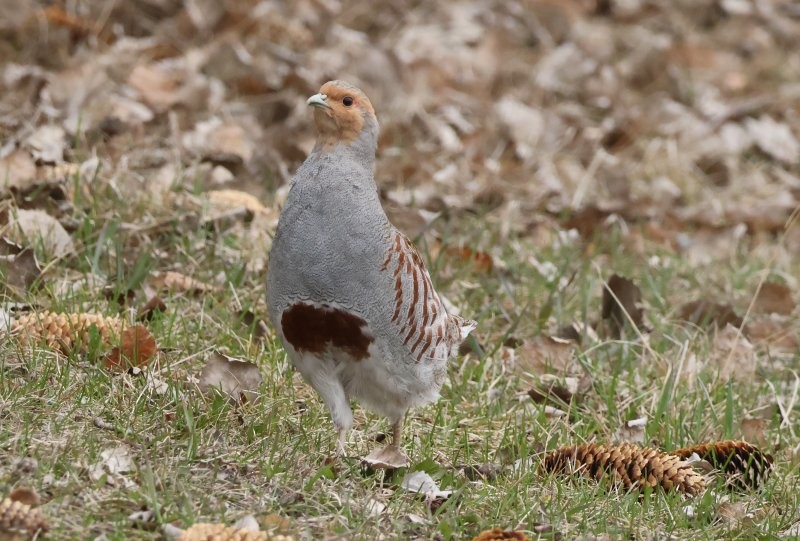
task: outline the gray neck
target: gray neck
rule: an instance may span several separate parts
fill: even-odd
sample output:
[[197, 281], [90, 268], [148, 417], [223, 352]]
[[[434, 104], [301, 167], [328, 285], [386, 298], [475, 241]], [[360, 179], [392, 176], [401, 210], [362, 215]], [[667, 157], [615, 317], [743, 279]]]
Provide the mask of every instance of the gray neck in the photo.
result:
[[342, 142], [337, 144], [333, 149], [329, 148], [323, 148], [323, 143], [319, 140], [312, 151], [312, 155], [317, 155], [334, 151], [347, 154], [353, 161], [364, 167], [366, 171], [372, 172], [374, 169], [375, 157], [379, 135], [379, 126], [376, 119], [370, 115], [365, 115], [363, 128], [356, 139], [350, 142]]

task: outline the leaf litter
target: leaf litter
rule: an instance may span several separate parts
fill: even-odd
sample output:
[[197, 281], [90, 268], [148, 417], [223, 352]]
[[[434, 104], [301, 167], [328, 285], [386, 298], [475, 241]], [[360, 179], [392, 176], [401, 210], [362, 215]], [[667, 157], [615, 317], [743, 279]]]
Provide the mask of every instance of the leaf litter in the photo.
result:
[[[0, 268], [15, 291], [55, 310], [56, 297], [90, 291], [92, 284], [133, 291], [138, 285], [114, 284], [116, 271], [149, 259], [158, 275], [180, 268], [180, 279], [148, 282], [141, 315], [154, 329], [134, 330], [109, 363], [122, 368], [152, 363], [162, 315], [203, 321], [209, 296], [223, 297], [216, 285], [199, 280], [206, 257], [230, 269], [243, 264], [250, 273], [262, 273], [288, 178], [314, 143], [303, 100], [326, 79], [343, 76], [368, 89], [379, 109], [383, 132], [377, 170], [381, 196], [396, 203], [408, 229], [445, 261], [441, 278], [485, 284], [501, 275], [511, 291], [521, 282], [505, 251], [487, 236], [462, 237], [456, 226], [470, 213], [481, 212], [483, 230], [500, 230], [503, 243], [523, 237], [544, 250], [530, 256], [531, 265], [549, 284], [563, 279], [548, 250], [577, 246], [606, 270], [603, 235], [614, 234], [632, 253], [682, 258], [686, 265], [674, 272], [710, 281], [715, 267], [782, 234], [787, 248], [776, 260], [786, 276], [797, 227], [784, 229], [800, 200], [796, 57], [798, 22], [788, 3], [719, 2], [712, 6], [664, 5], [642, 2], [513, 2], [491, 7], [474, 1], [418, 7], [401, 13], [389, 3], [371, 4], [369, 17], [350, 3], [173, 2], [37, 6], [23, 1], [0, 25], [0, 51], [13, 59], [0, 69], [0, 232], [21, 249], [1, 255]], [[707, 296], [706, 283], [697, 285], [704, 298], [688, 304], [679, 284], [669, 315], [709, 330], [710, 351], [690, 351], [686, 358], [717, 370], [722, 378], [749, 380], [775, 355], [788, 364], [797, 352], [796, 283], [782, 277], [763, 283], [748, 314], [748, 295]], [[497, 366], [524, 375], [525, 392], [553, 410], [581, 399], [591, 384], [577, 358], [597, 371], [593, 348], [607, 345], [593, 330], [597, 310], [592, 310], [579, 332], [559, 333], [564, 322], [547, 315], [544, 333], [523, 321], [520, 346], [500, 348]], [[614, 336], [633, 340], [630, 323], [643, 332], [643, 296], [653, 299], [641, 276], [613, 275], [603, 288], [600, 314]], [[254, 398], [263, 378], [255, 364], [213, 354], [201, 377], [204, 388], [219, 387], [235, 400]], [[97, 279], [72, 280], [67, 271], [84, 272], [88, 260]], [[99, 224], [114, 214], [125, 224], [120, 233]], [[507, 330], [489, 323], [482, 345]], [[573, 290], [566, 286], [556, 303], [568, 302]], [[664, 315], [648, 306], [648, 320]], [[192, 264], [176, 267], [176, 256]]]

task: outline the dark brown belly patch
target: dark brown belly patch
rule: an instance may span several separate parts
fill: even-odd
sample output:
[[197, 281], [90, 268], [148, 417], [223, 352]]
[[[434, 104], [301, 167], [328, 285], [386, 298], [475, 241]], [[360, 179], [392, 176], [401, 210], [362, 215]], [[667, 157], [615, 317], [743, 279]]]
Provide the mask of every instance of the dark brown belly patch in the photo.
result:
[[318, 305], [300, 302], [292, 305], [284, 311], [281, 317], [281, 325], [284, 337], [297, 351], [318, 354], [330, 349], [338, 349], [348, 354], [356, 361], [363, 360], [369, 356], [368, 347], [375, 339], [368, 330], [367, 322], [362, 318], [348, 311], [322, 304]]

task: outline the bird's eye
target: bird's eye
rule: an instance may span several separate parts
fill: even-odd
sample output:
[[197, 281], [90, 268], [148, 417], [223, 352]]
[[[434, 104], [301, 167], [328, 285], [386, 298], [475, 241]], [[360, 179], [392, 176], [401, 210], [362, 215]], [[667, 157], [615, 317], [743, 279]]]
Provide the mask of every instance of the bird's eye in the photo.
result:
[[342, 101], [343, 104], [347, 107], [349, 107], [353, 105], [354, 101], [354, 99], [350, 96], [345, 96]]

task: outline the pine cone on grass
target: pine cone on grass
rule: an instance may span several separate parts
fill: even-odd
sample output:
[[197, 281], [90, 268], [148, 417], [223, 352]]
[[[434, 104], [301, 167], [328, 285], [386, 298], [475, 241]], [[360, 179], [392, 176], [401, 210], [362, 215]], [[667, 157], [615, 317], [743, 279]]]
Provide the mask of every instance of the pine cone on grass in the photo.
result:
[[500, 528], [493, 528], [495, 529], [483, 531], [471, 540], [474, 541], [530, 541], [530, 538], [522, 532], [514, 530], [503, 530]]
[[677, 456], [664, 453], [655, 449], [641, 447], [628, 443], [616, 445], [600, 445], [592, 443], [558, 449], [545, 456], [541, 466], [544, 471], [556, 473], [580, 473], [598, 481], [607, 480], [613, 484], [628, 489], [637, 488], [660, 487], [667, 491], [674, 490], [693, 496], [705, 489], [706, 482], [703, 476], [695, 472], [689, 463]]
[[12, 323], [11, 332], [20, 336], [25, 341], [43, 341], [50, 347], [57, 348], [66, 354], [77, 347], [86, 349], [90, 341], [90, 331], [92, 327], [96, 328], [102, 343], [107, 344], [120, 334], [123, 326], [123, 320], [117, 317], [109, 317], [97, 314], [85, 313], [56, 313], [48, 311], [27, 314], [17, 319]]
[[34, 535], [38, 531], [46, 531], [48, 527], [45, 519], [39, 510], [19, 501], [14, 501], [9, 498], [4, 498], [0, 504], [0, 539], [25, 539]]
[[716, 468], [723, 471], [730, 485], [746, 490], [756, 488], [767, 480], [773, 463], [773, 458], [770, 454], [764, 453], [757, 447], [743, 441], [728, 440], [718, 442], [706, 443], [682, 448], [669, 453], [685, 460], [696, 453], [700, 459], [708, 461]]
[[192, 526], [183, 532], [178, 541], [293, 541], [292, 537], [281, 535], [270, 535], [265, 532], [245, 530], [233, 527], [229, 527], [222, 524], [198, 523]]

